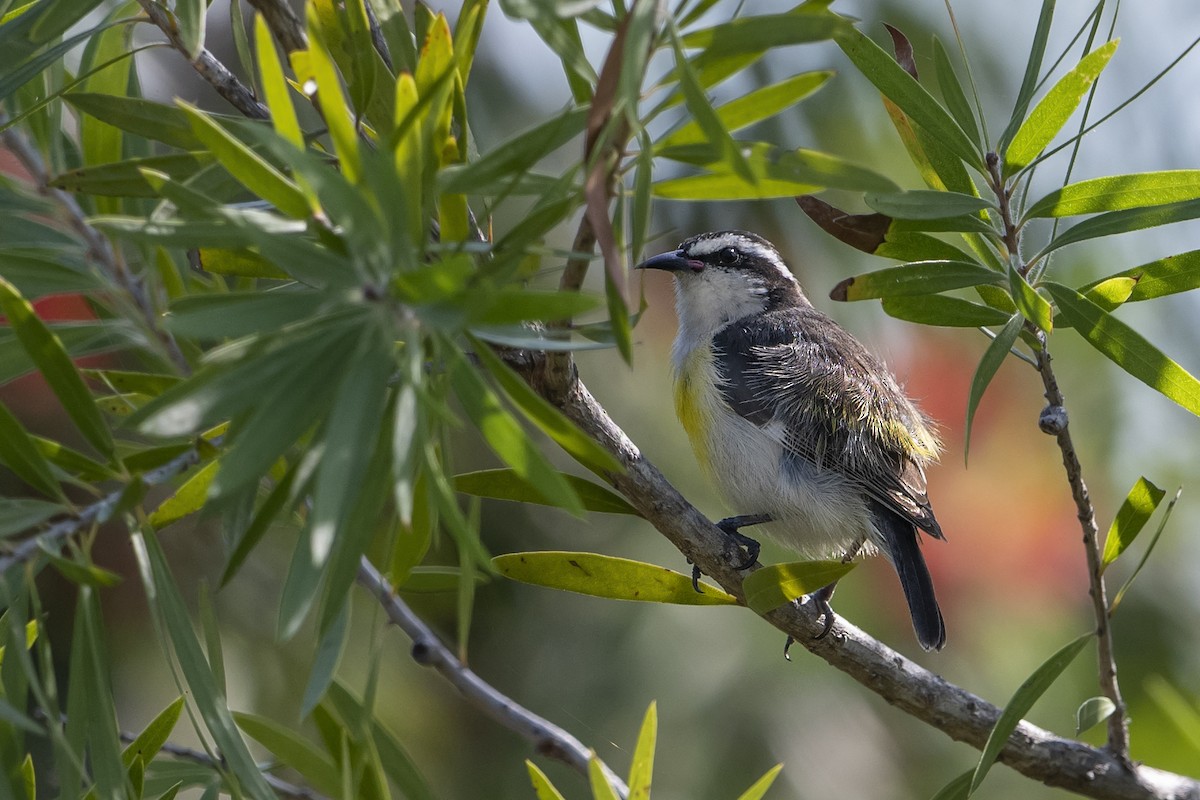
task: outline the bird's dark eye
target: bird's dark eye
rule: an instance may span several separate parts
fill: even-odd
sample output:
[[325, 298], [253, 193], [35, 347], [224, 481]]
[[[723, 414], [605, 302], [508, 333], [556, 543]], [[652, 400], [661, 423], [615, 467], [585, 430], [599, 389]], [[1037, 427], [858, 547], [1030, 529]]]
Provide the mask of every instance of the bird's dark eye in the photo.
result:
[[720, 265], [725, 266], [731, 266], [737, 264], [741, 257], [741, 255], [737, 249], [731, 247], [720, 250], [717, 254], [717, 260]]

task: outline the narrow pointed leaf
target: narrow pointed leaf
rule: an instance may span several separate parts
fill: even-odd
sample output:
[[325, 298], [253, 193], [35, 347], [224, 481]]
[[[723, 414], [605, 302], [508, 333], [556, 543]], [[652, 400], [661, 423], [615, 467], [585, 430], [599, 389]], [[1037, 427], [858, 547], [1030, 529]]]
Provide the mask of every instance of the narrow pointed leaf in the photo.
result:
[[186, 55], [190, 61], [195, 61], [203, 48], [205, 39], [205, 26], [207, 7], [205, 0], [177, 0], [174, 7], [176, 22], [180, 40], [184, 46]]
[[1200, 199], [1143, 208], [1136, 208], [1107, 212], [1083, 221], [1064, 231], [1043, 248], [1038, 258], [1067, 245], [1096, 238], [1125, 233], [1193, 219], [1200, 217]]
[[888, 297], [901, 297], [936, 294], [944, 291], [978, 285], [995, 283], [999, 276], [994, 272], [976, 263], [938, 260], [912, 263], [885, 269], [845, 279], [836, 285], [830, 292], [830, 298], [839, 301], [852, 301]]
[[526, 171], [544, 157], [582, 133], [586, 124], [588, 108], [571, 108], [543, 123], [495, 146], [476, 159], [465, 164], [448, 167], [439, 176], [439, 188], [446, 193], [482, 193], [498, 181], [512, 178], [515, 174]]
[[1055, 137], [1073, 114], [1084, 96], [1108, 63], [1117, 48], [1119, 40], [1112, 40], [1093, 51], [1083, 58], [1078, 65], [1057, 82], [1031, 112], [1028, 117], [1016, 132], [1004, 154], [1006, 174], [1011, 174], [1023, 168], [1036, 158]]
[[1200, 715], [1194, 699], [1185, 695], [1165, 678], [1157, 674], [1148, 676], [1145, 684], [1147, 693], [1151, 699], [1178, 731], [1192, 751], [1200, 755]]
[[1053, 328], [1053, 311], [1048, 301], [1040, 295], [1010, 263], [1007, 269], [1012, 298], [1024, 317], [1046, 333], [1050, 333]]
[[148, 762], [156, 755], [169, 738], [183, 710], [185, 698], [181, 696], [171, 703], [150, 722], [125, 749], [122, 754], [122, 761], [127, 767], [131, 765], [136, 757]]
[[793, 562], [769, 565], [752, 573], [743, 583], [747, 606], [759, 614], [763, 614], [789, 602], [800, 598], [837, 581], [853, 569], [857, 563], [838, 560]]
[[0, 402], [0, 461], [23, 481], [43, 494], [65, 503], [67, 498], [58, 482], [54, 477], [50, 465], [24, 427], [5, 405]]
[[63, 99], [77, 109], [124, 131], [188, 151], [201, 150], [204, 145], [193, 131], [186, 114], [177, 107], [140, 98], [85, 92], [74, 92], [64, 95]]
[[23, 533], [57, 514], [68, 512], [67, 506], [29, 498], [0, 498], [0, 538]]
[[628, 800], [650, 800], [653, 774], [653, 767], [657, 738], [657, 707], [655, 702], [651, 702], [646, 712], [633, 754], [628, 783]]
[[207, 500], [209, 488], [219, 468], [219, 462], [214, 460], [189, 477], [174, 494], [161, 503], [150, 515], [148, 520], [151, 525], [159, 529], [200, 510]]
[[874, 210], [895, 218], [913, 220], [929, 220], [975, 214], [993, 208], [992, 204], [982, 198], [950, 191], [915, 190], [904, 192], [882, 193], [867, 193], [864, 197], [865, 202]]
[[964, 462], [969, 455], [970, 437], [974, 416], [983, 395], [995, 374], [1015, 343], [1024, 323], [1024, 316], [1015, 313], [991, 342], [983, 356], [972, 380], [968, 403], [964, 439]]
[[594, 800], [619, 800], [619, 796], [605, 774], [600, 760], [593, 754], [588, 763], [588, 772], [589, 782]]
[[274, 42], [264, 17], [256, 12], [254, 34], [257, 59], [265, 101], [271, 112], [271, 120], [277, 133], [284, 139], [299, 149], [304, 149], [305, 143], [291, 98], [290, 92]]
[[1013, 731], [1036, 701], [1044, 694], [1087, 644], [1093, 640], [1094, 636], [1090, 631], [1063, 647], [1048, 659], [1024, 681], [1007, 704], [992, 730], [978, 762], [971, 781], [971, 792], [977, 790]]
[[92, 400], [91, 394], [61, 341], [36, 314], [32, 307], [8, 281], [0, 277], [0, 309], [24, 350], [50, 386], [68, 414], [84, 436], [99, 452], [110, 457], [114, 456], [115, 449], [111, 433], [106, 422]]
[[563, 796], [553, 785], [545, 774], [529, 759], [525, 762], [537, 800], [566, 800]]
[[1011, 315], [991, 307], [956, 297], [941, 295], [924, 295], [917, 297], [885, 297], [882, 301], [882, 310], [892, 317], [920, 324], [948, 327], [985, 327], [1005, 324]]
[[1050, 217], [1054, 218], [1163, 205], [1200, 198], [1200, 170], [1175, 170], [1169, 171], [1116, 175], [1088, 180], [1066, 186], [1041, 198], [1026, 210], [1024, 218]]
[[736, 604], [736, 599], [717, 588], [705, 585], [702, 594], [694, 590], [691, 577], [653, 564], [597, 554], [567, 551], [539, 551], [501, 555], [492, 559], [492, 564], [500, 574], [521, 582], [605, 598], [690, 605], [721, 605]]
[[980, 135], [974, 112], [959, 80], [945, 48], [936, 35], [933, 40], [935, 71], [937, 81], [944, 102], [958, 124], [971, 140], [976, 144], [980, 142]]
[[1119, 557], [1133, 541], [1162, 501], [1166, 493], [1145, 478], [1140, 477], [1128, 494], [1117, 513], [1105, 539], [1101, 568], [1105, 568]]
[[316, 746], [294, 731], [262, 716], [245, 713], [233, 713], [234, 721], [243, 732], [260, 743], [283, 764], [293, 769], [304, 778], [305, 782], [321, 793], [331, 796], [337, 796], [341, 785], [338, 769], [331, 759]]
[[1130, 277], [1115, 277], [1097, 284], [1087, 291], [1084, 296], [1107, 312], [1111, 312], [1129, 300], [1137, 284], [1137, 279]]
[[1137, 565], [1110, 603], [1108, 612], [1110, 616], [1114, 614], [1121, 601], [1150, 558], [1163, 532], [1182, 493], [1182, 487], [1179, 487], [1173, 497], [1169, 502], [1150, 541]]
[[[474, 496], [527, 503], [548, 504], [544, 497], [532, 486], [510, 469], [494, 469], [461, 474], [454, 477], [454, 490]], [[563, 473], [563, 477], [577, 493], [585, 509], [596, 512], [638, 515], [638, 511], [629, 504], [625, 499], [608, 488], [574, 475]]]
[[1133, 329], [1105, 311], [1075, 290], [1057, 283], [1045, 283], [1045, 287], [1054, 299], [1066, 321], [1095, 348], [1130, 374], [1194, 414], [1200, 415], [1200, 381], [1163, 353]]
[[978, 169], [982, 169], [982, 157], [977, 147], [942, 106], [891, 56], [862, 32], [852, 27], [846, 27], [834, 38], [839, 47], [884, 96], [890, 100], [914, 122], [961, 160]]
[[1187, 291], [1200, 287], [1200, 250], [1193, 250], [1183, 253], [1170, 256], [1143, 264], [1095, 281], [1080, 287], [1079, 291], [1086, 295], [1095, 287], [1109, 280], [1126, 277], [1135, 279], [1136, 283], [1125, 302], [1135, 302]]
[[770, 789], [776, 778], [783, 768], [783, 764], [777, 764], [769, 770], [742, 794], [738, 798], [738, 800], [762, 800], [768, 790]]
[[[741, 97], [714, 109], [723, 128], [731, 133], [784, 111], [819, 90], [833, 74], [830, 70], [798, 74], [777, 83], [757, 89]], [[654, 150], [664, 155], [671, 147], [707, 142], [704, 131], [696, 120], [692, 119], [654, 144]]]
[[1053, 19], [1056, 0], [1043, 0], [1022, 81], [1010, 120], [1000, 138], [999, 151], [1003, 151], [1025, 119], [1031, 101], [1039, 83], [1041, 68]]
[[749, 15], [737, 17], [731, 21], [690, 33], [682, 38], [682, 46], [688, 49], [703, 49], [727, 57], [740, 53], [762, 52], [770, 48], [826, 40], [848, 27], [844, 19], [814, 5], [804, 4], [787, 13], [755, 16]]
[[321, 109], [338, 157], [340, 170], [351, 183], [357, 183], [361, 172], [357, 134], [338, 73], [322, 34], [315, 5], [309, 5], [307, 21], [309, 48], [307, 52], [308, 61]]

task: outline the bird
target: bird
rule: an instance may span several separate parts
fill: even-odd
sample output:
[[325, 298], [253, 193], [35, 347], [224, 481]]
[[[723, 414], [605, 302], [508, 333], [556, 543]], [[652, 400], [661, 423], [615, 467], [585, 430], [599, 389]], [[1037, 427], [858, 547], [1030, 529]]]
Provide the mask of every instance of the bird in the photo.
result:
[[[945, 538], [928, 499], [925, 468], [937, 458], [941, 445], [931, 420], [910, 400], [888, 368], [838, 323], [812, 305], [776, 247], [751, 231], [727, 230], [704, 233], [687, 239], [674, 250], [645, 259], [637, 268], [667, 271], [673, 275], [678, 326], [672, 352], [675, 408], [702, 470], [731, 507], [743, 513], [716, 523], [746, 556], [735, 568], [747, 569], [757, 561], [759, 543], [739, 530], [750, 525], [804, 558], [846, 560], [882, 553], [895, 569], [907, 603], [918, 643], [927, 651], [942, 649], [946, 640], [945, 624], [918, 540], [920, 532], [940, 541]], [[824, 618], [823, 637], [833, 625], [832, 584], [812, 595]]]

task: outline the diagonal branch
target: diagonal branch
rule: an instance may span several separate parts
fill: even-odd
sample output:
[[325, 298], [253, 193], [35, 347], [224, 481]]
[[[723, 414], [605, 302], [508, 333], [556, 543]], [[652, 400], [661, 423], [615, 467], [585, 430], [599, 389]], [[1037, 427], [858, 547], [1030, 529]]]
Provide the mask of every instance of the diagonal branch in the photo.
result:
[[[417, 663], [434, 668], [463, 694], [466, 699], [496, 721], [527, 739], [539, 754], [567, 764], [586, 777], [590, 760], [595, 755], [570, 733], [518, 704], [486, 682], [459, 660], [432, 631], [395, 593], [394, 589], [365, 556], [360, 562], [357, 581], [378, 600], [391, 622], [405, 632], [413, 641], [412, 656]], [[601, 768], [622, 799], [628, 796], [628, 789], [620, 778], [604, 763], [600, 762]]]
[[[742, 575], [727, 562], [722, 533], [684, 498], [640, 452], [572, 372], [566, 384], [556, 383], [563, 373], [549, 368], [545, 354], [526, 351], [503, 351], [504, 356], [542, 396], [554, 403], [579, 427], [617, 457], [625, 471], [604, 476], [658, 530], [725, 590], [742, 600]], [[763, 616], [771, 624], [902, 711], [956, 739], [981, 750], [1002, 711], [996, 706], [918, 665], [839, 618], [828, 636], [815, 640], [822, 627], [819, 613], [810, 607], [786, 605]], [[1009, 739], [998, 759], [1029, 778], [1102, 800], [1200, 800], [1200, 780], [1140, 765], [1129, 767], [1115, 753], [1056, 735], [1023, 721]]]

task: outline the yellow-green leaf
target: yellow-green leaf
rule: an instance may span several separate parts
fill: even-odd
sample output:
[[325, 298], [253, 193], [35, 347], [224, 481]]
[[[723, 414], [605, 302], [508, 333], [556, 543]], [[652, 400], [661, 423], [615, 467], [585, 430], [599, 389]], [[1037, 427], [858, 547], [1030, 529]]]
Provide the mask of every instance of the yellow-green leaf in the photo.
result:
[[747, 605], [760, 615], [838, 581], [856, 566], [856, 562], [847, 562], [839, 560], [815, 560], [813, 561], [791, 562], [765, 566], [748, 576], [743, 583]]
[[1143, 477], [1139, 477], [1120, 507], [1106, 536], [1103, 552], [1101, 568], [1105, 568], [1119, 557], [1129, 546], [1140, 532], [1167, 493]]
[[149, 523], [156, 528], [161, 528], [200, 510], [204, 505], [208, 496], [208, 490], [219, 468], [219, 462], [214, 460], [189, 477], [175, 493], [156, 508], [149, 517]]
[[736, 598], [706, 584], [702, 593], [695, 592], [691, 577], [653, 564], [598, 554], [568, 551], [538, 551], [507, 554], [493, 558], [492, 563], [500, 574], [521, 582], [600, 597], [615, 599], [693, 605], [722, 605], [737, 604]]

